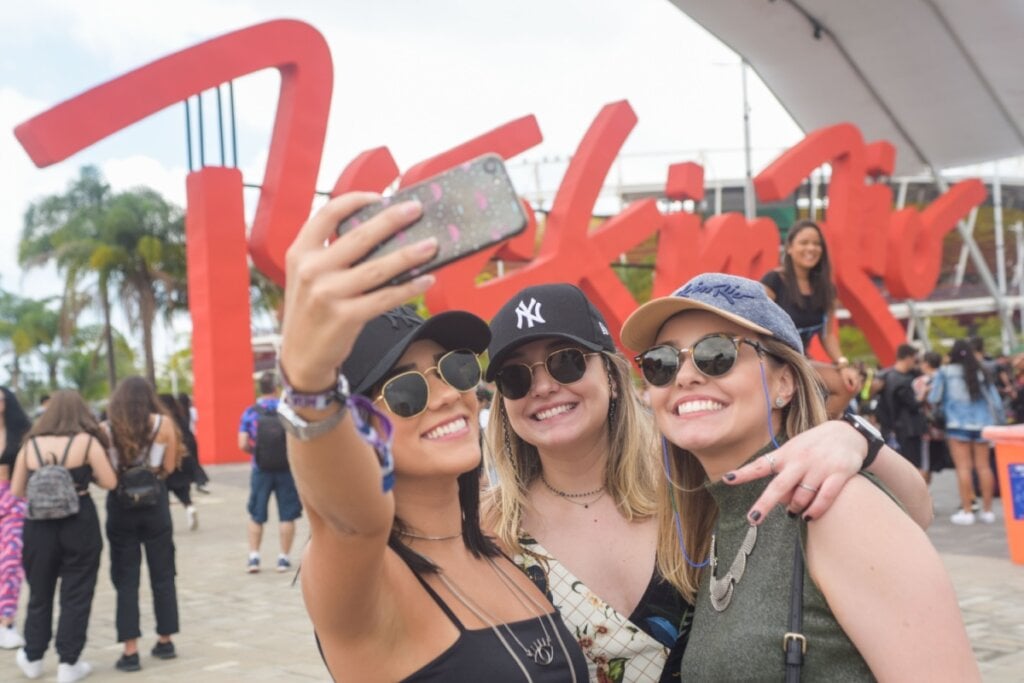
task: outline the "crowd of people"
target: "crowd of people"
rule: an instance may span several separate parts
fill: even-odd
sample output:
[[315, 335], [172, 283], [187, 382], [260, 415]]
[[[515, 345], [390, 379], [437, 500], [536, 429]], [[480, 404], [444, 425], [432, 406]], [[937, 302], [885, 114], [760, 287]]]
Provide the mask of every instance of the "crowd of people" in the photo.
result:
[[[57, 682], [70, 683], [88, 676], [93, 667], [81, 657], [86, 640], [103, 545], [100, 519], [89, 489], [92, 484], [106, 491], [105, 533], [109, 549], [110, 578], [116, 593], [115, 638], [124, 648], [114, 667], [127, 672], [141, 670], [139, 592], [143, 550], [145, 555], [156, 620], [157, 639], [150, 652], [154, 658], [169, 659], [176, 657], [172, 636], [179, 631], [175, 575], [175, 555], [168, 491], [173, 489], [185, 506], [189, 528], [195, 529], [198, 522], [186, 489], [209, 481], [198, 462], [198, 450], [189, 417], [191, 413], [187, 396], [158, 398], [152, 386], [142, 377], [127, 377], [116, 386], [102, 414], [96, 415], [75, 390], [59, 390], [49, 396], [31, 419], [13, 393], [3, 386], [0, 473], [0, 648], [16, 651], [16, 663], [28, 679], [43, 676], [43, 658], [52, 640], [58, 656]], [[23, 581], [28, 585], [28, 599], [22, 634], [17, 631], [16, 612]], [[54, 634], [54, 602], [60, 607]]]

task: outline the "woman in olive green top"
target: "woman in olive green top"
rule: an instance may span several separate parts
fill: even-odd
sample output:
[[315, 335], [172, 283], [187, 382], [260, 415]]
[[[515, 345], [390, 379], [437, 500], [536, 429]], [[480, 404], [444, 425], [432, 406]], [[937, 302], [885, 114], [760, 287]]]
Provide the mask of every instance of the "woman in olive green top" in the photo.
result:
[[[790, 601], [796, 545], [802, 542], [803, 580], [800, 638], [807, 641], [800, 673], [808, 680], [886, 680], [971, 681], [980, 679], [950, 581], [927, 537], [883, 490], [864, 477], [855, 478], [839, 493], [833, 506], [818, 519], [787, 517], [777, 510], [755, 528], [745, 514], [767, 484], [764, 480], [728, 487], [721, 483], [736, 468], [759, 457], [774, 471], [770, 448], [788, 434], [797, 434], [826, 420], [817, 379], [802, 353], [802, 342], [792, 321], [752, 279], [707, 273], [691, 280], [673, 295], [654, 300], [639, 308], [626, 322], [621, 336], [625, 346], [644, 351], [637, 358], [648, 384], [656, 422], [666, 441], [665, 462], [677, 508], [680, 542], [687, 557], [686, 584], [696, 595], [695, 619], [681, 670], [682, 680], [780, 680], [787, 672], [783, 643], [790, 631]], [[805, 478], [799, 486], [816, 491], [824, 482]]]

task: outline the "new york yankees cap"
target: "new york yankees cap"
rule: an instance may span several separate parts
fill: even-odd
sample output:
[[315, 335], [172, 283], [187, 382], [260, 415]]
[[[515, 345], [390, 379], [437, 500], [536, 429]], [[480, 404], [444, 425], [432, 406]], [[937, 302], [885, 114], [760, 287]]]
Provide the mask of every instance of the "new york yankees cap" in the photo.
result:
[[490, 360], [485, 378], [491, 382], [508, 356], [523, 344], [540, 339], [553, 337], [571, 340], [592, 351], [606, 351], [614, 353], [616, 349], [604, 318], [578, 287], [565, 283], [529, 286], [512, 297], [492, 318], [490, 326], [492, 337], [488, 350]]
[[447, 350], [468, 349], [479, 354], [485, 350], [490, 339], [490, 330], [484, 321], [471, 313], [460, 311], [444, 312], [425, 320], [410, 306], [401, 306], [371, 319], [364, 327], [357, 338], [350, 354], [342, 365], [342, 372], [348, 380], [353, 393], [365, 394], [384, 377], [413, 342], [426, 339], [435, 341]]
[[743, 327], [769, 337], [775, 338], [802, 354], [804, 350], [800, 335], [790, 316], [767, 296], [763, 285], [747, 278], [719, 273], [706, 273], [694, 277], [671, 295], [650, 300], [631, 314], [624, 324], [621, 335], [622, 343], [630, 349], [641, 352], [651, 347], [655, 342], [658, 333], [667, 320], [678, 313], [688, 310], [703, 310], [712, 312]]

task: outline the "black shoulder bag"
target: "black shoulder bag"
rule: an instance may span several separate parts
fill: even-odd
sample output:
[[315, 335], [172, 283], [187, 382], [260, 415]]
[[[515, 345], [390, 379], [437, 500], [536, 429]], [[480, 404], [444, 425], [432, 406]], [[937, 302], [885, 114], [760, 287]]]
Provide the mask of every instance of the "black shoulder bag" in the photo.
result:
[[161, 483], [157, 475], [149, 465], [147, 459], [160, 427], [162, 416], [158, 416], [154, 429], [149, 441], [141, 451], [142, 461], [129, 467], [125, 467], [125, 463], [119, 463], [119, 475], [117, 489], [117, 495], [122, 507], [129, 509], [143, 509], [153, 507], [159, 502], [161, 495]]
[[793, 571], [788, 632], [784, 635], [783, 646], [785, 653], [785, 683], [799, 683], [801, 671], [803, 659], [807, 649], [807, 641], [802, 632], [802, 613], [804, 564], [800, 537], [798, 534], [795, 545]]

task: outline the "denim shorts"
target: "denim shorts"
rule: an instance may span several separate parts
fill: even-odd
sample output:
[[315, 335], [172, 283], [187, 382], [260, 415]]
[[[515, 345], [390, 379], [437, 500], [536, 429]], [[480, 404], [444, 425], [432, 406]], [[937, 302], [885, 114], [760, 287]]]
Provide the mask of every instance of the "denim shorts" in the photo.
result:
[[268, 518], [268, 505], [271, 492], [275, 495], [280, 522], [292, 521], [301, 516], [302, 507], [294, 480], [290, 471], [262, 471], [254, 468], [251, 474], [250, 493], [247, 509], [252, 520], [258, 524], [265, 524]]
[[982, 438], [981, 430], [960, 429], [952, 428], [946, 428], [945, 433], [947, 438], [970, 443], [989, 443], [986, 439]]

